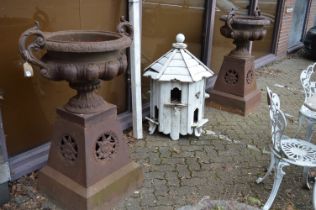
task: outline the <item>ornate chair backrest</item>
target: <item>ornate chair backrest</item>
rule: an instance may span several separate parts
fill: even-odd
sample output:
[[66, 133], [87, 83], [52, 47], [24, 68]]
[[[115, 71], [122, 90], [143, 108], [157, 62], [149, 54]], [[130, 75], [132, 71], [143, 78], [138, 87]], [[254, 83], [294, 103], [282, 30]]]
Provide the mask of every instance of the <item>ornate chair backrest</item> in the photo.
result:
[[280, 151], [280, 142], [282, 139], [283, 134], [285, 129], [287, 125], [287, 122], [284, 114], [280, 108], [280, 100], [277, 94], [272, 92], [267, 86], [267, 96], [269, 108], [269, 113], [270, 117], [272, 140], [273, 145], [273, 149], [277, 151]]
[[315, 62], [314, 64], [310, 65], [305, 69], [301, 72], [300, 79], [302, 85], [304, 90], [305, 98], [305, 102], [307, 98], [311, 97], [311, 95], [315, 93], [316, 89], [315, 84], [315, 82], [311, 82], [311, 76], [314, 72], [314, 68], [316, 64]]

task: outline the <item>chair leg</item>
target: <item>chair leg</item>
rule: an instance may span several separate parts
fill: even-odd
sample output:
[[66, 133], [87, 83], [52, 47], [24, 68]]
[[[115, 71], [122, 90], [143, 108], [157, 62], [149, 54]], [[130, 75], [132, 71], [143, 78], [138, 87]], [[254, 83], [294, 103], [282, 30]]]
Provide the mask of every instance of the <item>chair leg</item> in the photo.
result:
[[313, 122], [310, 122], [308, 119], [307, 121], [307, 129], [306, 136], [305, 137], [306, 141], [311, 142], [313, 131]]
[[258, 179], [256, 181], [257, 185], [258, 184], [264, 181], [271, 173], [274, 167], [275, 163], [275, 156], [273, 152], [271, 150], [271, 155], [270, 164], [265, 175], [262, 177], [258, 177]]
[[285, 174], [284, 170], [283, 172], [283, 167], [288, 166], [289, 166], [289, 164], [280, 160], [276, 162], [276, 165], [275, 174], [273, 187], [269, 197], [267, 201], [263, 207], [262, 209], [265, 210], [269, 210], [272, 205], [273, 202], [276, 196], [283, 178], [283, 177]]
[[313, 202], [313, 206], [314, 210], [316, 210], [316, 177], [314, 177], [314, 181], [313, 194], [313, 199], [312, 197]]
[[304, 167], [303, 172], [303, 180], [304, 184], [307, 188], [308, 189], [310, 190], [311, 188], [311, 186], [309, 182], [309, 169], [311, 168], [307, 167]]
[[303, 120], [304, 120], [304, 116], [299, 112], [298, 123], [298, 128], [295, 135], [295, 137], [296, 139], [302, 126]]

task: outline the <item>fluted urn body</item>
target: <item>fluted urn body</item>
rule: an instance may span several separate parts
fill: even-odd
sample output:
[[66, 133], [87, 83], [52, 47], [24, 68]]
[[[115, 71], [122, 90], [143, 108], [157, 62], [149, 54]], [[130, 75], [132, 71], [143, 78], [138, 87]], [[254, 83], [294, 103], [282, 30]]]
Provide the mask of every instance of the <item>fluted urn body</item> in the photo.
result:
[[[71, 98], [64, 107], [68, 111], [75, 113], [80, 113], [84, 114], [104, 111], [107, 107], [107, 103], [99, 96], [94, 93], [94, 90], [98, 88], [101, 80], [110, 80], [126, 71], [127, 65], [127, 60], [125, 50], [131, 45], [132, 39], [132, 29], [128, 22], [121, 22], [118, 27], [118, 33], [98, 31], [76, 31], [42, 32], [37, 25], [24, 32], [20, 39], [19, 45], [22, 56], [26, 61], [39, 66], [41, 75], [48, 79], [57, 81], [64, 80], [68, 81], [71, 88], [77, 90], [77, 95]], [[32, 53], [32, 49], [38, 50], [44, 49], [47, 51], [39, 61]], [[26, 41], [31, 36], [36, 36], [35, 40], [26, 48]]]
[[270, 20], [262, 16], [257, 12], [255, 16], [239, 15], [235, 14], [233, 9], [228, 15], [224, 15], [219, 19], [225, 22], [225, 25], [220, 28], [221, 34], [227, 38], [234, 39], [234, 43], [237, 47], [231, 51], [229, 55], [238, 56], [251, 56], [248, 49], [249, 45], [249, 41], [253, 41], [260, 40], [266, 35], [267, 31], [265, 27], [270, 24]]

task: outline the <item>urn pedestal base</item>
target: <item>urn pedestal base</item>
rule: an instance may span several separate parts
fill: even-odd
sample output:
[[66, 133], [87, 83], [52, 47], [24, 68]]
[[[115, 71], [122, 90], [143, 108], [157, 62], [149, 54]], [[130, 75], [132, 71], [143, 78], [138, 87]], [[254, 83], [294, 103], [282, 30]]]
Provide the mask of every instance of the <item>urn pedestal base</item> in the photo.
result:
[[128, 193], [141, 186], [143, 179], [143, 174], [139, 165], [131, 161], [128, 155], [128, 147], [117, 119], [116, 106], [107, 103], [108, 108], [105, 111], [92, 114], [77, 114], [71, 113], [63, 109], [57, 109], [57, 114], [58, 118], [55, 124], [55, 129], [53, 134], [48, 163], [39, 173], [39, 180], [38, 187], [40, 191], [46, 195], [59, 206], [67, 210], [95, 210], [108, 209], [112, 207]]
[[[243, 97], [238, 96], [214, 90], [211, 92], [211, 96], [212, 100], [207, 102], [207, 105], [211, 106], [215, 108], [229, 112], [234, 113], [245, 116], [252, 112], [257, 108], [260, 103], [261, 99], [261, 92], [257, 90], [253, 91], [249, 94]], [[219, 102], [221, 103], [216, 103]]]
[[112, 208], [123, 198], [141, 186], [143, 181], [143, 176], [142, 171], [139, 165], [133, 162], [132, 162], [102, 179], [89, 187], [84, 187], [72, 180], [68, 177], [48, 166], [44, 167], [39, 174], [39, 188], [40, 192], [45, 194], [49, 199], [65, 209], [70, 210], [103, 210]]
[[222, 65], [213, 89], [210, 92], [210, 98], [207, 102], [207, 104], [219, 109], [221, 109], [230, 112], [239, 114], [244, 116], [255, 110], [260, 103], [261, 97], [261, 93], [256, 87], [256, 81], [254, 69], [254, 56], [245, 57], [225, 56], [224, 61]]

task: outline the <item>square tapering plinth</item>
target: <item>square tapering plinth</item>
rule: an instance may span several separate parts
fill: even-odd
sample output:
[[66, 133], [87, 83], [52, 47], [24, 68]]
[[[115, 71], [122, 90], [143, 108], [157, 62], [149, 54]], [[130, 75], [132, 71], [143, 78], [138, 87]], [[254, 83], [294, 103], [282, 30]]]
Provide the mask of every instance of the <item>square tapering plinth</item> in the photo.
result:
[[45, 194], [60, 207], [69, 210], [85, 210], [108, 209], [114, 206], [120, 199], [124, 197], [130, 192], [141, 186], [143, 179], [143, 174], [139, 165], [131, 161], [128, 155], [128, 146], [117, 118], [115, 105], [111, 105], [108, 109], [100, 113], [90, 114], [77, 114], [71, 113], [63, 109], [57, 109], [57, 113], [58, 117], [56, 121], [50, 151], [48, 163], [39, 173], [39, 190]]
[[214, 89], [210, 91], [210, 98], [207, 102], [207, 104], [219, 109], [239, 114], [244, 116], [252, 112], [257, 108], [260, 103], [261, 98], [261, 94], [259, 90], [257, 90], [256, 83], [254, 68], [254, 56], [245, 57], [225, 56], [224, 61], [222, 65], [218, 76], [214, 86]]

